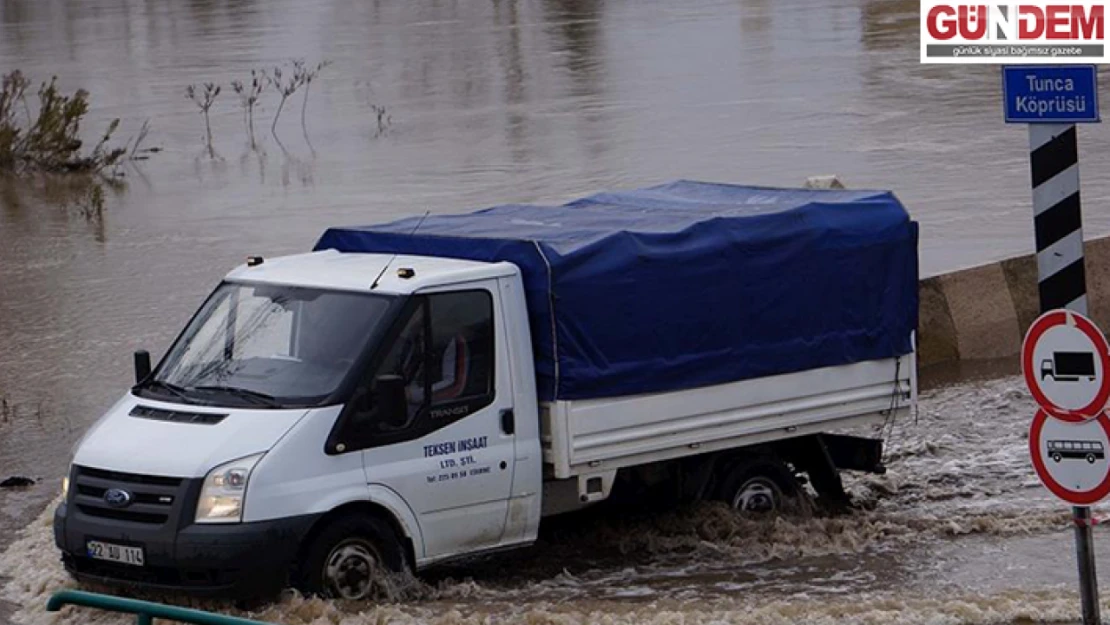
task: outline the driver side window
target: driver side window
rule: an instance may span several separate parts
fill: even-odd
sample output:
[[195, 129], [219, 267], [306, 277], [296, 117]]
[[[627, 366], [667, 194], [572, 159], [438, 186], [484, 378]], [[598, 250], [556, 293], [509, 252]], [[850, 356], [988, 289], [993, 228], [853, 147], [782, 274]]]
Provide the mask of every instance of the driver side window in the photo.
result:
[[492, 403], [495, 391], [493, 371], [495, 367], [492, 297], [488, 291], [472, 290], [422, 296], [407, 318], [401, 321], [390, 345], [360, 392], [362, 409], [353, 416], [352, 425], [369, 446], [383, 445], [417, 438], [460, 419]]

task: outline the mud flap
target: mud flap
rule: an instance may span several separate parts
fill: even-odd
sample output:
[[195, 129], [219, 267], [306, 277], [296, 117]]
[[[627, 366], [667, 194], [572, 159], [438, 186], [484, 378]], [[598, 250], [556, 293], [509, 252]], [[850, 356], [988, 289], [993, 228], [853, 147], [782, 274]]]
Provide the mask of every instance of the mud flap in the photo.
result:
[[827, 434], [816, 434], [789, 441], [787, 449], [782, 450], [784, 457], [789, 458], [796, 468], [806, 473], [815, 491], [827, 504], [840, 505], [850, 505], [850, 499], [845, 490], [839, 472], [842, 469], [863, 471], [882, 474], [886, 470], [882, 465], [882, 440], [858, 437]]
[[881, 474], [886, 473], [882, 461], [882, 440], [851, 436], [830, 434], [817, 434], [794, 441], [791, 449], [796, 467], [806, 472], [814, 489], [824, 502], [837, 506], [851, 506], [851, 501], [843, 486], [839, 470], [853, 470]]
[[819, 434], [814, 437], [820, 440], [834, 466], [839, 469], [855, 470], [883, 475], [887, 470], [882, 463], [883, 449], [883, 440], [851, 436], [828, 434]]

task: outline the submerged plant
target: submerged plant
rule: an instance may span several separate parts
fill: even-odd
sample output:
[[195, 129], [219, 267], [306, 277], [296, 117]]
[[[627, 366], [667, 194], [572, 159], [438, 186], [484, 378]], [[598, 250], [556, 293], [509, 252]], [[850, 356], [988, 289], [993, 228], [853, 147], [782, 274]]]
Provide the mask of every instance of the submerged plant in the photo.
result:
[[21, 102], [24, 106], [27, 116], [27, 125], [32, 126], [32, 121], [29, 110], [26, 106], [25, 91], [31, 82], [17, 70], [3, 76], [0, 86], [0, 168], [10, 169], [15, 166], [19, 158], [20, 138], [22, 130], [15, 118], [15, 107], [17, 102]]
[[377, 130], [375, 135], [376, 137], [385, 134], [392, 122], [391, 116], [389, 115], [385, 106], [384, 105], [370, 104], [369, 107], [374, 114], [376, 119], [376, 124]]
[[[15, 172], [98, 173], [117, 164], [129, 151], [125, 148], [110, 148], [109, 143], [114, 132], [118, 129], [119, 119], [112, 120], [91, 153], [86, 155], [81, 153], [80, 123], [88, 111], [88, 92], [80, 88], [69, 96], [58, 90], [55, 77], [41, 84], [37, 92], [39, 103], [37, 115], [33, 115], [25, 97], [31, 81], [17, 70], [0, 77], [0, 169]], [[25, 123], [20, 121], [16, 103], [26, 119]]]
[[277, 139], [276, 127], [285, 103], [288, 98], [301, 86], [295, 75], [290, 77], [286, 81], [283, 71], [281, 67], [275, 67], [270, 76], [270, 80], [278, 92], [280, 99], [271, 126], [271, 134]]
[[37, 91], [38, 107], [34, 111], [26, 96], [32, 81], [17, 70], [0, 76], [0, 175], [9, 174], [33, 182], [29, 187], [44, 194], [48, 202], [74, 209], [89, 222], [101, 223], [106, 199], [105, 186], [117, 192], [126, 188], [119, 165], [126, 161], [140, 160], [160, 148], [141, 148], [149, 130], [149, 123], [144, 123], [135, 139], [120, 146], [113, 145], [113, 138], [120, 125], [120, 119], [112, 119], [89, 151], [81, 138], [81, 124], [89, 110], [89, 93], [81, 88], [67, 95], [58, 88], [56, 77], [41, 83]]
[[214, 83], [204, 83], [201, 90], [194, 85], [188, 85], [186, 88], [186, 97], [194, 103], [199, 109], [205, 120], [206, 136], [206, 144], [208, 148], [210, 156], [214, 154], [209, 114], [211, 108], [221, 91], [221, 85]]
[[323, 69], [332, 63], [326, 60], [318, 64], [313, 68], [308, 67], [303, 59], [294, 59], [292, 63], [291, 71], [285, 72], [282, 67], [275, 67], [269, 77], [279, 94], [280, 100], [271, 125], [271, 132], [277, 140], [276, 127], [286, 101], [302, 87], [305, 87], [302, 105], [301, 118], [302, 130], [307, 143], [308, 137], [306, 119], [306, 113], [308, 102], [309, 88], [311, 84]]
[[312, 147], [309, 141], [306, 123], [306, 114], [308, 103], [309, 90], [313, 81], [326, 66], [330, 65], [331, 61], [325, 60], [318, 64], [313, 69], [309, 69], [304, 66], [302, 60], [299, 64], [295, 63], [295, 74], [299, 72], [301, 80], [304, 86], [304, 94], [301, 112], [301, 121], [302, 131], [306, 142]]
[[255, 139], [253, 131], [253, 111], [263, 93], [270, 82], [264, 71], [251, 69], [251, 80], [248, 85], [240, 81], [231, 81], [232, 88], [240, 98], [240, 102], [244, 110], [245, 120], [251, 147], [255, 148]]
[[150, 129], [149, 119], [144, 121], [137, 135], [133, 140], [129, 140], [130, 151], [127, 159], [132, 161], [145, 160], [149, 158], [148, 154], [159, 152], [162, 148], [156, 147], [144, 148], [142, 146], [146, 139]]

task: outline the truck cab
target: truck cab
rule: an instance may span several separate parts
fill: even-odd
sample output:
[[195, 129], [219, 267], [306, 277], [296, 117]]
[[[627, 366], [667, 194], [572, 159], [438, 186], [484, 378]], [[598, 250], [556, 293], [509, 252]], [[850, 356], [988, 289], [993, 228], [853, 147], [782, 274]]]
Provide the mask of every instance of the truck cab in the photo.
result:
[[456, 556], [533, 542], [541, 510], [541, 452], [531, 349], [519, 272], [515, 265], [438, 258], [325, 252], [253, 261], [230, 272], [202, 305], [155, 369], [141, 380], [88, 431], [77, 447], [53, 528], [67, 569], [81, 579], [244, 594], [267, 592], [291, 580], [306, 589], [347, 598], [366, 597], [378, 568], [420, 567]]

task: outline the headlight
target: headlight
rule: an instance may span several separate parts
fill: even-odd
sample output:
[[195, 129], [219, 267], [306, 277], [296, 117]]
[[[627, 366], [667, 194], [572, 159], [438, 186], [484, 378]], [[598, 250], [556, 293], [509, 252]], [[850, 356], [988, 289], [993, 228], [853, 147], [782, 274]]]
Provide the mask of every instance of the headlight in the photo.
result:
[[196, 523], [237, 523], [242, 521], [243, 502], [249, 477], [253, 469], [264, 454], [256, 454], [218, 466], [209, 472], [205, 479], [198, 499]]
[[68, 496], [69, 485], [70, 483], [68, 474], [62, 478], [62, 498], [64, 503]]

